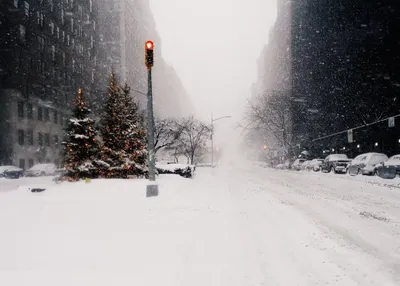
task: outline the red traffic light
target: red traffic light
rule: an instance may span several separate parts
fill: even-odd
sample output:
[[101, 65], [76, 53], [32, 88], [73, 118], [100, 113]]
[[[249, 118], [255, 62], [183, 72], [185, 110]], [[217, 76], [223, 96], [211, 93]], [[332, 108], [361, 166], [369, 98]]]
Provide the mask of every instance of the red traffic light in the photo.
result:
[[264, 145], [263, 149], [266, 150], [268, 149], [267, 145]]
[[154, 45], [153, 41], [149, 40], [147, 42], [146, 40], [145, 46], [146, 50], [153, 50], [154, 46]]

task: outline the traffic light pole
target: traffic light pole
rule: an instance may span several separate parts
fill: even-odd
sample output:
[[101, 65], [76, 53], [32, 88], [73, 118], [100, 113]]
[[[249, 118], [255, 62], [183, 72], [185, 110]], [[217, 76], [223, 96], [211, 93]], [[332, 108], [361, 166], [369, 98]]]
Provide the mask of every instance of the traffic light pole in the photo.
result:
[[154, 120], [153, 107], [152, 84], [152, 72], [151, 68], [148, 68], [148, 94], [147, 111], [148, 121], [147, 125], [148, 131], [148, 162], [149, 174], [148, 172], [150, 184], [147, 185], [146, 196], [149, 197], [158, 196], [158, 186], [155, 182], [155, 175], [156, 171], [155, 166], [155, 159], [154, 136]]

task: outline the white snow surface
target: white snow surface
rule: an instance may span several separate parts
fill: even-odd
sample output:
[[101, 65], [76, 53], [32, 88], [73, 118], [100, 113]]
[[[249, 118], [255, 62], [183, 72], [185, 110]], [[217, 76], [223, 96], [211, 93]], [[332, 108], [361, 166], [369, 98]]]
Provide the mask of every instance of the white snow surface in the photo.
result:
[[[175, 175], [162, 175], [157, 181], [160, 193], [158, 197], [145, 198], [147, 180], [94, 180], [86, 182], [54, 184], [50, 177], [13, 180], [0, 179], [0, 285], [14, 286], [31, 285], [45, 286], [84, 285], [198, 286], [309, 285], [400, 285], [400, 188], [386, 186], [377, 180], [374, 184], [369, 183], [369, 177], [353, 177], [307, 172], [280, 171], [254, 166], [241, 165], [199, 169], [194, 179], [185, 179]], [[33, 187], [46, 187], [46, 192], [32, 193], [27, 190]]]

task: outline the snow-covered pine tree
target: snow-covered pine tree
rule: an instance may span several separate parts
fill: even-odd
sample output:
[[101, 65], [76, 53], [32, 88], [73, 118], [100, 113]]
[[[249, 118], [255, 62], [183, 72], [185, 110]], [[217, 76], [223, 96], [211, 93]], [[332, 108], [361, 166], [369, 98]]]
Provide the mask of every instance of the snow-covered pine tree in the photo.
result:
[[140, 111], [139, 105], [133, 98], [130, 93], [130, 89], [128, 85], [124, 85], [126, 86], [122, 90], [122, 96], [124, 105], [126, 108], [126, 130], [124, 131], [126, 135], [125, 146], [123, 148], [127, 155], [128, 160], [131, 164], [134, 163], [130, 168], [135, 168], [143, 171], [147, 169], [147, 132], [146, 134], [144, 119]]
[[112, 72], [108, 92], [108, 96], [105, 103], [105, 106], [100, 123], [100, 129], [103, 140], [103, 144], [100, 157], [101, 161], [108, 165], [103, 171], [103, 177], [125, 177], [128, 175], [141, 175], [146, 172], [146, 134], [144, 131], [142, 122], [139, 122], [140, 117], [139, 108], [130, 95], [129, 88], [126, 84], [124, 88], [119, 86], [113, 73]]
[[84, 99], [82, 89], [79, 89], [74, 106], [73, 115], [68, 124], [66, 136], [67, 140], [64, 144], [66, 148], [64, 162], [68, 177], [73, 180], [77, 180], [81, 178], [92, 177], [96, 176], [96, 168], [93, 163], [99, 151], [99, 146], [96, 137], [97, 133], [94, 120], [89, 117], [91, 111], [88, 107], [87, 103]]

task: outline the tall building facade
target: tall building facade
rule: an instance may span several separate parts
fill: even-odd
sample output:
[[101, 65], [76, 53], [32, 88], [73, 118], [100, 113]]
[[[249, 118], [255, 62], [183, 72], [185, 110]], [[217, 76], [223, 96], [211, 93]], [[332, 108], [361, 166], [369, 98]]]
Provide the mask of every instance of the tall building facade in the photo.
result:
[[[136, 96], [145, 106], [146, 98], [141, 93], [147, 93], [147, 69], [144, 63], [144, 45], [147, 40], [152, 40], [155, 44], [155, 63], [153, 69], [153, 87], [154, 105], [155, 111], [158, 116], [177, 116], [182, 115], [189, 110], [194, 110], [187, 93], [174, 68], [164, 61], [161, 51], [162, 49], [162, 42], [156, 28], [156, 24], [150, 8], [149, 0], [99, 0], [101, 8], [100, 15], [101, 62], [103, 63], [103, 68], [108, 74], [113, 70], [121, 82], [126, 83], [132, 88], [132, 94]], [[107, 77], [103, 81], [107, 84]], [[106, 86], [103, 91], [106, 92]]]
[[34, 0], [2, 0], [0, 6], [0, 78], [0, 164], [12, 164], [26, 169], [36, 163], [45, 162], [50, 162], [58, 164], [60, 160], [61, 144], [64, 134], [63, 130], [66, 125], [75, 95], [78, 88], [83, 88], [89, 99], [95, 100], [97, 84], [97, 59], [98, 45], [97, 28], [98, 8], [96, 0]]
[[[373, 150], [372, 145], [380, 146], [379, 151], [393, 152], [399, 150], [398, 142], [400, 131], [395, 127], [389, 130], [386, 122], [369, 127], [355, 130], [354, 142], [348, 142], [346, 131], [336, 136], [328, 136], [337, 132], [372, 123], [390, 116], [400, 113], [399, 83], [400, 79], [400, 57], [398, 52], [400, 40], [396, 32], [400, 26], [400, 4], [392, 1], [315, 1], [307, 0], [285, 1], [281, 0], [279, 6], [278, 17], [271, 35], [268, 47], [271, 53], [265, 63], [273, 75], [267, 76], [268, 86], [280, 88], [283, 82], [291, 89], [293, 129], [295, 137], [295, 144], [314, 149], [317, 153], [324, 149], [335, 149], [339, 147], [351, 152], [357, 147], [359, 152]], [[383, 142], [380, 138], [384, 134], [394, 137]], [[290, 72], [281, 74], [282, 67], [288, 67]], [[282, 58], [279, 54], [288, 50], [288, 55]], [[328, 135], [327, 140], [315, 140]], [[286, 78], [290, 78], [290, 83], [286, 84]]]

